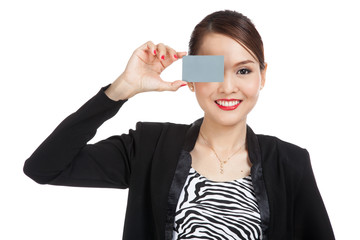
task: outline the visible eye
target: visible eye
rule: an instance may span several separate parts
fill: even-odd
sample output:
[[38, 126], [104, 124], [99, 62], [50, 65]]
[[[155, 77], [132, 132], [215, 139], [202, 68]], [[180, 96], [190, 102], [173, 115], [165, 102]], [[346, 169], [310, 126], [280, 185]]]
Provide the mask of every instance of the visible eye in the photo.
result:
[[240, 73], [242, 75], [249, 74], [251, 71], [250, 70], [246, 68], [243, 68], [237, 71], [239, 72], [236, 73]]

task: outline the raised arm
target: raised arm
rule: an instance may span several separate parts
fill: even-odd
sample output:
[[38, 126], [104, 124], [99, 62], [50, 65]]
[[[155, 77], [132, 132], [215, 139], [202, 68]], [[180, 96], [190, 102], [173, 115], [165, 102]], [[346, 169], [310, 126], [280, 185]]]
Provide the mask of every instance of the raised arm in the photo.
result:
[[174, 91], [186, 83], [180, 80], [172, 82], [165, 82], [160, 77], [161, 72], [172, 63], [186, 54], [185, 52], [178, 52], [163, 44], [155, 45], [151, 42], [147, 42], [134, 51], [123, 73], [109, 86], [102, 88], [98, 93], [75, 112], [63, 120], [60, 124], [26, 161], [24, 165], [24, 173], [37, 182], [43, 184], [65, 185], [70, 186], [101, 187], [128, 188], [132, 163], [136, 156], [135, 146], [140, 144], [141, 124], [138, 124], [136, 130], [130, 130], [128, 134], [124, 134], [120, 136], [114, 136], [94, 144], [87, 144], [94, 136], [98, 128], [107, 120], [115, 115], [123, 104], [130, 98], [136, 94], [148, 91], [163, 91], [167, 90]]

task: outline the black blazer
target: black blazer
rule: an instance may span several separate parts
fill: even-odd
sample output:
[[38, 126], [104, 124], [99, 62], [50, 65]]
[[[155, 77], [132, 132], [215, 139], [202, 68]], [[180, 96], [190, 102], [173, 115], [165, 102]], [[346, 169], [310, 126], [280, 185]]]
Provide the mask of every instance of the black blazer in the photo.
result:
[[[196, 120], [192, 125], [183, 124], [138, 122], [135, 130], [130, 130], [128, 134], [110, 137], [95, 144], [87, 144], [102, 124], [117, 113], [119, 109], [127, 100], [114, 101], [108, 98], [103, 91], [108, 87], [104, 87], [78, 110], [66, 118], [26, 161], [24, 167], [24, 173], [40, 184], [47, 184], [88, 187], [129, 188], [126, 216], [124, 226], [123, 239], [130, 240], [154, 239], [161, 240], [171, 240], [177, 202], [191, 166], [191, 158], [189, 152], [193, 149], [203, 119]], [[251, 172], [253, 184], [261, 215], [261, 226], [265, 239], [280, 240], [302, 239], [307, 240], [335, 240], [330, 222], [313, 174], [308, 152], [304, 149], [271, 136], [255, 134], [247, 125], [246, 145], [252, 165]]]

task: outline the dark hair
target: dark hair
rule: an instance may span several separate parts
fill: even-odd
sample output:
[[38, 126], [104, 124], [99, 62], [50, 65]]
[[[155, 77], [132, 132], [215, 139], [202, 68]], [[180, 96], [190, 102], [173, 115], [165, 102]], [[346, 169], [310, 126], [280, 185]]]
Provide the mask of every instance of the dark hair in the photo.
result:
[[207, 33], [217, 33], [225, 35], [233, 39], [243, 46], [253, 57], [259, 61], [261, 71], [265, 68], [264, 52], [263, 43], [260, 35], [253, 24], [250, 19], [242, 14], [235, 11], [225, 10], [223, 11], [218, 11], [210, 14], [204, 18], [201, 22], [197, 24], [192, 33], [189, 43], [189, 51], [188, 51], [190, 55], [196, 55], [201, 45], [202, 40]]

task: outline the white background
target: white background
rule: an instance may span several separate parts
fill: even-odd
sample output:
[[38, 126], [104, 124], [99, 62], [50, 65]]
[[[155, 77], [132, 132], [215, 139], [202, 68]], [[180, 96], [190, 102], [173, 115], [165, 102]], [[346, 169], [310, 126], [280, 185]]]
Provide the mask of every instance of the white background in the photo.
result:
[[[273, 135], [308, 149], [317, 181], [335, 232], [337, 239], [354, 239], [358, 237], [359, 195], [359, 102], [359, 26], [360, 18], [356, 1], [262, 1], [111, 1], [67, 0], [57, 1], [41, 0], [25, 1], [10, 0], [0, 2], [0, 61], [1, 97], [0, 206], [0, 239], [68, 239], [121, 239], [127, 199], [127, 190], [64, 187], [38, 185], [22, 173], [23, 162], [65, 117], [76, 110], [104, 86], [112, 82], [123, 70], [134, 49], [149, 40], [158, 43], [162, 42], [179, 51], [187, 51], [191, 32], [197, 23], [208, 14], [214, 11], [226, 9], [237, 10], [251, 18], [262, 36], [265, 48], [265, 57], [268, 64], [267, 81], [257, 105], [248, 118], [248, 123], [256, 133]], [[117, 134], [123, 133], [134, 127], [137, 121], [167, 121], [179, 123], [190, 123], [203, 115], [193, 94], [185, 87], [176, 92], [150, 93], [138, 95], [128, 101], [117, 115], [102, 126], [92, 142]], [[181, 79], [181, 60], [177, 62], [163, 72], [163, 79], [170, 81]]]

